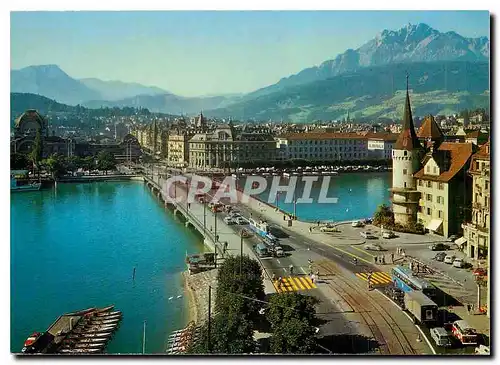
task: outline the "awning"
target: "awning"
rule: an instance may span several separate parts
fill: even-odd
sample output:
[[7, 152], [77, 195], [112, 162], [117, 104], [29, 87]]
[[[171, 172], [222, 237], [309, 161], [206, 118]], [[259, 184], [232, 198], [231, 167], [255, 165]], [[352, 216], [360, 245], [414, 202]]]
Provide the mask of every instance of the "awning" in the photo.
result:
[[433, 219], [427, 226], [428, 227], [425, 227], [431, 231], [437, 231], [441, 225], [442, 224], [442, 220], [437, 219]]
[[466, 242], [467, 242], [466, 238], [465, 237], [461, 237], [459, 238], [453, 242], [458, 245], [462, 245]]

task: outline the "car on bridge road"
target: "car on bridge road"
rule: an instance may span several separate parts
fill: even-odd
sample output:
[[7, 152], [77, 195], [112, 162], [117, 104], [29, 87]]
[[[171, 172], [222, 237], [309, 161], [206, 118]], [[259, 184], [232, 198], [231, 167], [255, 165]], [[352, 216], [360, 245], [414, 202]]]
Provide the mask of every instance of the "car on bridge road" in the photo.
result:
[[445, 244], [441, 243], [436, 243], [429, 246], [429, 249], [433, 251], [444, 251], [449, 249], [449, 246]]
[[434, 256], [434, 260], [441, 262], [443, 262], [445, 258], [448, 255], [444, 252], [440, 252], [438, 253]]
[[360, 232], [360, 234], [363, 238], [370, 239], [375, 239], [376, 237], [369, 231], [362, 231], [364, 232]]
[[224, 223], [226, 223], [228, 225], [236, 224], [236, 223], [231, 217], [227, 216], [225, 217], [224, 218]]
[[353, 221], [351, 224], [351, 226], [356, 228], [361, 227], [365, 226], [364, 225], [361, 221]]
[[369, 244], [364, 245], [364, 249], [366, 250], [377, 251], [385, 251], [385, 248], [378, 244], [371, 243]]

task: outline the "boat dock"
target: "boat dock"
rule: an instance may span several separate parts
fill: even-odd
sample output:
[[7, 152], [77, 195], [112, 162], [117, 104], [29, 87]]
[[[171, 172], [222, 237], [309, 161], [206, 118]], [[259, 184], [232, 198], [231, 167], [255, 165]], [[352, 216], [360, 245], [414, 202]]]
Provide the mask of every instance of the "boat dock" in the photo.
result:
[[42, 353], [43, 354], [84, 354], [101, 353], [104, 349], [121, 322], [122, 316], [121, 311], [113, 311], [114, 305], [103, 308], [90, 308], [85, 310], [64, 314], [58, 317], [45, 333], [34, 333], [26, 342], [22, 352], [28, 354]]

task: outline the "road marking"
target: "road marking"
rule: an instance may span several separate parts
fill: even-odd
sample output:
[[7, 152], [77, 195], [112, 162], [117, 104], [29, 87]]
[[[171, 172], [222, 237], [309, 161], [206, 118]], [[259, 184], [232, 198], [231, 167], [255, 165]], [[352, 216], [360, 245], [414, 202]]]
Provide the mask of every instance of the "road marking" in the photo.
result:
[[304, 274], [308, 274], [307, 273], [304, 269], [303, 267], [300, 267]]
[[[370, 281], [375, 284], [387, 284], [392, 283], [392, 279], [390, 275], [384, 272], [373, 272]], [[356, 273], [355, 275], [359, 278], [365, 281], [368, 281], [368, 273]]]
[[296, 277], [292, 279], [296, 282], [297, 286], [299, 286], [302, 290], [306, 290], [307, 289], [302, 283], [299, 279], [299, 278]]
[[281, 263], [279, 259], [275, 260], [279, 263], [277, 264], [281, 264]]
[[306, 278], [298, 278], [303, 284], [307, 289], [312, 289], [307, 280], [304, 279]]
[[286, 268], [282, 268], [284, 272], [286, 272]]
[[362, 250], [354, 246], [351, 246], [351, 248], [355, 249], [361, 252], [374, 258], [375, 256], [376, 258], [376, 256], [369, 253], [364, 250]]
[[372, 262], [360, 257], [349, 252], [341, 249], [340, 248], [329, 245], [331, 247], [339, 251], [356, 258], [369, 264], [373, 263]]

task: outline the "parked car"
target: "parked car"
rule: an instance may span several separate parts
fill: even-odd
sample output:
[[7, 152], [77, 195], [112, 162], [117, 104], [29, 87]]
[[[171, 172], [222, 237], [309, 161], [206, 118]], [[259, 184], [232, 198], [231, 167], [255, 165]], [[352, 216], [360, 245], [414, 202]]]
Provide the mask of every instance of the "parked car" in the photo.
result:
[[455, 256], [453, 255], [446, 255], [444, 259], [444, 263], [451, 264], [452, 264], [455, 258]]
[[390, 239], [395, 237], [397, 236], [393, 233], [395, 232], [389, 231], [384, 231], [382, 235], [382, 237], [386, 239]]
[[364, 245], [364, 249], [366, 250], [379, 251], [385, 251], [385, 249], [381, 246], [378, 244], [371, 243], [369, 244]]
[[476, 276], [487, 276], [488, 274], [487, 275], [487, 270], [484, 268], [479, 267], [473, 270], [473, 275]]
[[281, 246], [275, 246], [274, 249], [274, 255], [277, 257], [284, 257], [285, 255], [285, 254]]
[[443, 262], [445, 258], [448, 255], [444, 252], [440, 252], [435, 255], [434, 260], [441, 262]]
[[362, 227], [365, 225], [360, 221], [353, 221], [351, 224], [352, 227]]
[[360, 232], [360, 234], [363, 238], [370, 239], [375, 239], [376, 237], [369, 231], [362, 231], [364, 232]]
[[433, 251], [444, 251], [449, 249], [449, 246], [445, 244], [441, 243], [436, 243], [429, 246], [429, 249]]
[[326, 227], [321, 227], [320, 230], [322, 232], [330, 233], [337, 232], [337, 233], [341, 231], [339, 229], [335, 227], [331, 227], [325, 226]]
[[437, 346], [442, 347], [446, 347], [451, 346], [451, 342], [448, 334], [446, 330], [442, 327], [436, 327], [430, 329], [430, 333], [431, 337], [435, 342]]
[[230, 217], [235, 218], [239, 216], [240, 216], [240, 215], [239, 211], [238, 211], [234, 209], [229, 213], [229, 215]]
[[238, 217], [234, 218], [235, 222], [239, 225], [243, 225], [248, 223], [248, 222], [245, 218], [241, 216], [236, 216]]
[[455, 259], [452, 264], [455, 267], [459, 268], [463, 268], [465, 264], [465, 261], [461, 258], [455, 258]]
[[224, 219], [224, 223], [228, 224], [226, 225], [231, 225], [236, 223], [231, 217], [227, 216]]
[[452, 235], [448, 237], [448, 240], [451, 242], [453, 242], [459, 238], [460, 237], [456, 235]]

